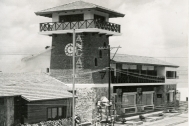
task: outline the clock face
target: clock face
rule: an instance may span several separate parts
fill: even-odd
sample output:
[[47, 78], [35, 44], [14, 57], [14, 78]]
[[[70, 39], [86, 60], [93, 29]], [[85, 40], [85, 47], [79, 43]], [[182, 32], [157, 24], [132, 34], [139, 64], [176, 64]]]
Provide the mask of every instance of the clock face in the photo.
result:
[[72, 56], [73, 54], [73, 45], [74, 44], [70, 43], [66, 45], [65, 48], [65, 54], [68, 56]]
[[[65, 48], [65, 54], [68, 56], [73, 56], [73, 45], [74, 44], [70, 43], [66, 45]], [[77, 55], [78, 51], [76, 46], [75, 49], [75, 55]]]

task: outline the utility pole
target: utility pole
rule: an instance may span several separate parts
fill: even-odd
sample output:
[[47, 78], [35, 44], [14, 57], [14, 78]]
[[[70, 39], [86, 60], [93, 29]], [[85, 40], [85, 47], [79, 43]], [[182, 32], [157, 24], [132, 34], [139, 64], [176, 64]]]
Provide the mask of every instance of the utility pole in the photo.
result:
[[73, 94], [72, 110], [72, 114], [73, 112], [72, 119], [72, 126], [75, 126], [75, 50], [76, 52], [75, 47], [75, 29], [73, 29], [73, 89], [72, 90], [74, 91], [72, 92]]
[[[110, 62], [110, 45], [108, 45], [108, 63], [109, 71], [109, 75], [108, 88], [108, 99], [110, 103], [111, 95], [111, 75]], [[109, 113], [110, 115], [110, 112]]]

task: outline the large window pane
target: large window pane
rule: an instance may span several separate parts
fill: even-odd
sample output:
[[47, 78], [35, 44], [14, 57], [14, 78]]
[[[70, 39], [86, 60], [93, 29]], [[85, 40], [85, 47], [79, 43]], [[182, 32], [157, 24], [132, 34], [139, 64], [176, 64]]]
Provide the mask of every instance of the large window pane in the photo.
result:
[[67, 108], [68, 107], [64, 106], [63, 106], [62, 110], [63, 108], [62, 112], [63, 114], [62, 113], [63, 116], [61, 117], [66, 118]]
[[48, 108], [48, 119], [52, 118], [51, 117], [51, 108]]
[[146, 105], [151, 105], [152, 103], [152, 94], [146, 94]]
[[153, 95], [152, 93], [150, 94], [143, 94], [142, 97], [142, 104], [145, 105], [152, 105], [153, 101], [152, 102], [153, 98], [152, 99]]
[[58, 116], [61, 117], [62, 115], [62, 108], [60, 106], [58, 109]]
[[52, 108], [52, 119], [55, 119], [57, 116], [57, 108]]
[[146, 105], [146, 94], [143, 94], [142, 97], [142, 104], [145, 105]]
[[126, 106], [125, 107], [136, 105], [135, 104], [135, 97], [134, 96], [136, 95], [130, 94], [126, 94], [128, 95], [123, 95], [122, 101], [123, 105], [122, 107]]

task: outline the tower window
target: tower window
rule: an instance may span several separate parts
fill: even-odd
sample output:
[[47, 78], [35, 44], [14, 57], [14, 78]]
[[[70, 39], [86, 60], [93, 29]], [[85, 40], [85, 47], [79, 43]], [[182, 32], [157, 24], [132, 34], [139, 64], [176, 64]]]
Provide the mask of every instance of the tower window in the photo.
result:
[[105, 48], [107, 45], [105, 41], [103, 45]]
[[96, 57], [95, 60], [95, 66], [98, 66], [97, 59]]
[[75, 14], [73, 15], [65, 15], [59, 16], [59, 22], [69, 22], [82, 21], [84, 20], [84, 15], [82, 14]]
[[99, 58], [102, 58], [102, 50], [100, 50], [99, 53]]
[[105, 21], [105, 17], [103, 16], [98, 15], [94, 14], [94, 18], [96, 21], [103, 22]]

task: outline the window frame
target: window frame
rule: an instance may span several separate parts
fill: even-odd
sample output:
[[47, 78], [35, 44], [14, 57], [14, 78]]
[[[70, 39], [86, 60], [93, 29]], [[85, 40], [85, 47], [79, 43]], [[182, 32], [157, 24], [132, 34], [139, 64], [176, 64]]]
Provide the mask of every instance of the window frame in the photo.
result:
[[[66, 15], [59, 15], [59, 22], [75, 22], [84, 21], [84, 14], [80, 13], [82, 14], [78, 14]], [[78, 20], [73, 20], [73, 19], [77, 19]], [[64, 18], [65, 21], [63, 21]], [[68, 20], [65, 20], [66, 19]]]
[[[154, 91], [146, 91], [142, 93], [142, 99], [143, 99], [143, 97], [144, 93], [146, 95], [147, 94], [151, 94], [151, 104], [149, 105], [143, 104], [143, 100], [142, 101], [142, 104], [145, 106], [150, 106], [154, 105], [153, 101], [154, 102], [153, 98], [154, 96]], [[147, 102], [146, 101], [146, 103], [147, 103]]]
[[[67, 106], [59, 106], [55, 107], [48, 107], [47, 110], [47, 120], [56, 120], [66, 118], [67, 114], [67, 112], [66, 110], [64, 113], [64, 107], [66, 107], [65, 111], [66, 109], [67, 110]], [[56, 117], [54, 118], [52, 118], [52, 110], [55, 109], [56, 109]], [[59, 117], [60, 112], [59, 114], [59, 108], [61, 108], [61, 114]], [[49, 116], [49, 112], [50, 112], [50, 119]], [[65, 117], [64, 118], [64, 116], [65, 116]], [[49, 110], [50, 110], [50, 111], [49, 111]]]
[[102, 50], [99, 50], [99, 58], [102, 58]]
[[176, 79], [177, 73], [177, 71], [166, 71], [166, 79]]
[[[123, 100], [124, 96], [130, 96], [130, 95], [134, 96], [134, 102], [133, 106], [136, 106], [136, 96], [137, 92], [125, 92], [124, 94], [123, 92], [122, 98], [122, 102], [123, 104]], [[126, 107], [129, 108], [131, 107]], [[128, 105], [129, 105], [129, 104], [128, 103]]]

